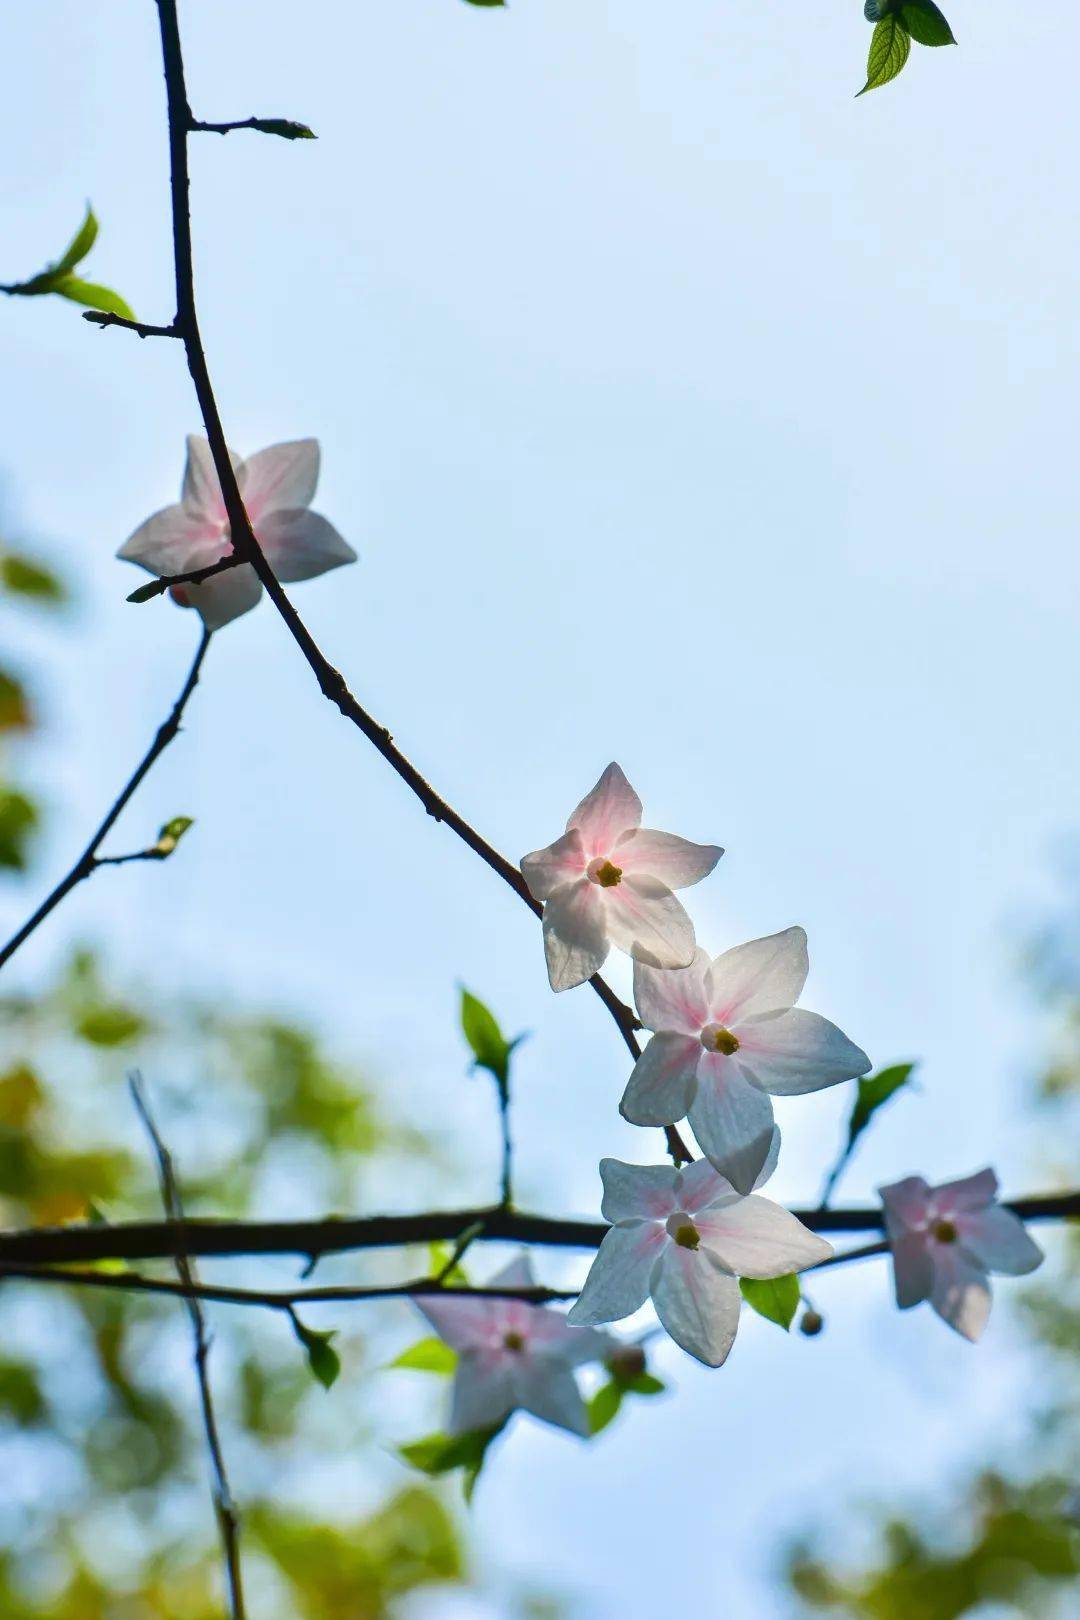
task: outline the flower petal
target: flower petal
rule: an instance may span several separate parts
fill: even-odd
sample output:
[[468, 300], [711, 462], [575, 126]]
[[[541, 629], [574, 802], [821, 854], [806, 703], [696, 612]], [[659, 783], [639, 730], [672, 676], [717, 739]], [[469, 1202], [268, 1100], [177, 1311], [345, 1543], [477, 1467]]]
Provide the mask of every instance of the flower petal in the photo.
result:
[[317, 439], [305, 439], [277, 444], [266, 448], [247, 459], [244, 491], [245, 504], [254, 525], [272, 511], [308, 507], [314, 497], [320, 469], [320, 447]]
[[581, 832], [587, 858], [608, 854], [621, 833], [640, 824], [642, 809], [641, 803], [618, 764], [613, 762], [607, 767], [594, 787], [574, 810], [567, 821], [567, 831], [576, 828]]
[[928, 1298], [932, 1290], [934, 1279], [934, 1266], [925, 1237], [919, 1233], [908, 1232], [892, 1240], [893, 1273], [896, 1302], [899, 1309], [907, 1309]]
[[831, 1022], [799, 1007], [778, 1013], [752, 1015], [735, 1026], [740, 1045], [738, 1062], [747, 1069], [764, 1089], [775, 1095], [798, 1095], [865, 1074], [871, 1069], [870, 1059]]
[[809, 968], [805, 931], [798, 926], [736, 946], [718, 956], [713, 963], [713, 993], [711, 1017], [728, 1026], [749, 1015], [789, 1008], [796, 1003], [803, 989]]
[[909, 1230], [925, 1228], [929, 1217], [930, 1188], [923, 1177], [911, 1176], [877, 1189], [884, 1208], [886, 1229], [890, 1237], [900, 1238]]
[[455, 1372], [448, 1429], [451, 1434], [458, 1435], [477, 1430], [491, 1428], [502, 1422], [515, 1407], [514, 1368], [509, 1355], [481, 1356], [466, 1353], [461, 1357]]
[[661, 970], [636, 961], [634, 967], [634, 996], [638, 1014], [645, 1026], [654, 1031], [676, 1031], [697, 1037], [710, 1018], [711, 994], [710, 963], [707, 954], [699, 948], [688, 966], [677, 970]]
[[651, 876], [626, 876], [615, 887], [602, 890], [607, 920], [607, 931], [612, 943], [638, 960], [657, 968], [686, 968], [692, 961], [696, 944], [693, 926], [684, 908], [666, 885]]
[[540, 902], [547, 901], [558, 887], [583, 877], [586, 864], [580, 832], [573, 828], [547, 847], [524, 856], [520, 863], [522, 873], [534, 899]]
[[750, 1194], [772, 1148], [774, 1125], [772, 1102], [767, 1094], [742, 1074], [735, 1061], [720, 1054], [702, 1052], [696, 1093], [689, 1109], [689, 1123], [702, 1150], [708, 1159], [739, 1193]]
[[[187, 438], [187, 457], [181, 495], [181, 503], [191, 516], [216, 523], [227, 522], [227, 515], [211, 450], [207, 438], [190, 434]], [[230, 449], [229, 456], [240, 490], [244, 492], [246, 475], [244, 461]]]
[[243, 564], [199, 585], [174, 586], [171, 594], [181, 606], [195, 608], [200, 614], [207, 629], [216, 630], [256, 606], [262, 595], [262, 586], [250, 565]]
[[513, 1379], [515, 1405], [545, 1422], [579, 1435], [588, 1435], [590, 1431], [589, 1415], [571, 1370], [556, 1363], [539, 1363], [523, 1357], [521, 1366], [515, 1369]]
[[995, 1205], [984, 1210], [970, 1213], [958, 1212], [957, 1224], [960, 1246], [983, 1269], [1010, 1275], [1023, 1275], [1036, 1269], [1044, 1259], [1043, 1251], [1031, 1237], [1020, 1218], [1011, 1211]]
[[652, 1036], [634, 1067], [620, 1103], [620, 1112], [629, 1122], [639, 1125], [667, 1125], [683, 1119], [694, 1095], [699, 1060], [704, 1056], [699, 1040], [669, 1031]]
[[634, 827], [620, 835], [611, 853], [614, 863], [626, 872], [646, 873], [658, 878], [672, 889], [693, 885], [712, 872], [724, 852], [721, 847], [697, 844], [668, 833]]
[[736, 1336], [741, 1302], [740, 1292], [736, 1278], [723, 1270], [705, 1250], [689, 1250], [671, 1242], [667, 1247], [658, 1265], [652, 1288], [652, 1298], [661, 1323], [672, 1339], [691, 1355], [708, 1366], [720, 1366], [727, 1357]]
[[453, 1289], [446, 1289], [438, 1293], [414, 1295], [414, 1302], [446, 1344], [459, 1351], [474, 1350], [490, 1344], [493, 1333], [494, 1307], [502, 1302], [473, 1296], [455, 1297]]
[[999, 1187], [998, 1179], [992, 1168], [987, 1168], [971, 1176], [943, 1183], [932, 1189], [933, 1211], [935, 1215], [945, 1215], [962, 1211], [983, 1209], [996, 1198]]
[[158, 576], [180, 573], [216, 561], [229, 547], [228, 539], [222, 537], [218, 528], [191, 516], [182, 505], [173, 505], [154, 514], [138, 527], [118, 551], [117, 558], [135, 563]]
[[257, 520], [257, 537], [277, 577], [286, 583], [306, 580], [357, 560], [357, 554], [325, 517], [305, 509], [291, 508], [277, 510]]
[[725, 1266], [738, 1275], [758, 1279], [776, 1278], [817, 1264], [833, 1255], [832, 1247], [779, 1205], [756, 1194], [743, 1198], [729, 1197], [695, 1215], [695, 1223], [701, 1235], [702, 1244]]
[[560, 992], [589, 980], [603, 965], [609, 950], [606, 910], [598, 887], [585, 877], [555, 889], [546, 903], [543, 916], [543, 929], [548, 975], [552, 991]]
[[729, 1182], [717, 1172], [707, 1159], [700, 1159], [680, 1168], [674, 1190], [674, 1209], [692, 1214], [715, 1203], [720, 1199], [730, 1196], [732, 1189]]
[[526, 1252], [514, 1258], [488, 1279], [484, 1286], [492, 1288], [519, 1289], [535, 1287], [536, 1283], [530, 1255]]
[[969, 1261], [960, 1251], [958, 1245], [938, 1246], [934, 1261], [934, 1280], [930, 1301], [940, 1317], [963, 1336], [973, 1342], [979, 1338], [989, 1317], [992, 1300], [989, 1282], [984, 1272]]
[[603, 1158], [599, 1167], [604, 1190], [601, 1207], [603, 1218], [612, 1223], [624, 1220], [650, 1219], [663, 1221], [679, 1207], [676, 1202], [678, 1182], [677, 1172], [670, 1165], [646, 1166], [631, 1164], [611, 1158]]
[[591, 1267], [580, 1295], [568, 1314], [569, 1322], [585, 1325], [603, 1324], [630, 1316], [641, 1307], [648, 1295], [650, 1278], [657, 1257], [669, 1240], [662, 1225], [653, 1221], [611, 1227], [605, 1235]]

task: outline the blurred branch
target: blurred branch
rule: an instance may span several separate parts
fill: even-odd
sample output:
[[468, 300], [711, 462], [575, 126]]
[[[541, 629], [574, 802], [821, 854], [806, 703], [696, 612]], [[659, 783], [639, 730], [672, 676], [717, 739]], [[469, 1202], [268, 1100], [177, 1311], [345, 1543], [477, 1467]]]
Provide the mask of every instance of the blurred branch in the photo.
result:
[[239, 1522], [231, 1492], [210, 1388], [208, 1364], [211, 1343], [200, 1301], [202, 1296], [196, 1273], [184, 1246], [184, 1209], [171, 1156], [157, 1128], [137, 1072], [128, 1076], [132, 1100], [151, 1141], [157, 1161], [162, 1201], [174, 1236], [174, 1264], [192, 1328], [194, 1359], [203, 1425], [213, 1474], [212, 1494], [220, 1532], [233, 1620], [246, 1620], [239, 1549]]
[[[182, 1230], [184, 1249], [189, 1256], [209, 1257], [294, 1254], [315, 1260], [327, 1254], [441, 1241], [456, 1242], [469, 1233], [469, 1242], [505, 1242], [589, 1250], [597, 1248], [608, 1228], [605, 1222], [556, 1219], [493, 1205], [475, 1209], [402, 1215], [281, 1222], [199, 1219], [184, 1220]], [[175, 1256], [178, 1231], [174, 1223], [126, 1222], [0, 1232], [0, 1264], [73, 1264], [112, 1260], [134, 1261]], [[792, 1212], [811, 1230], [824, 1233], [882, 1233], [883, 1215], [880, 1206], [827, 1209], [797, 1209]], [[1026, 1222], [1080, 1219], [1080, 1190], [1017, 1199], [1004, 1205]]]
[[158, 729], [149, 748], [75, 863], [28, 920], [0, 951], [0, 969], [5, 964], [66, 896], [81, 882], [88, 878], [102, 865], [120, 864], [126, 859], [151, 857], [145, 851], [134, 857], [99, 857], [97, 851], [158, 758], [178, 734], [184, 710], [198, 682], [210, 639], [210, 632], [204, 628], [189, 673], [168, 717]]

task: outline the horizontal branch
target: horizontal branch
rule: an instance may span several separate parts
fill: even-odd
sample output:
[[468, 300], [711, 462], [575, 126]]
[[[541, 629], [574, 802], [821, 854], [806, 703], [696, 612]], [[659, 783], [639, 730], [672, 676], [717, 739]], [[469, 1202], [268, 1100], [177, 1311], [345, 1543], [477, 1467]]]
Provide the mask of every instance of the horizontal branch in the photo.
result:
[[83, 319], [102, 328], [115, 326], [136, 333], [140, 338], [157, 337], [181, 339], [183, 335], [175, 322], [166, 326], [144, 323], [109, 312], [90, 310], [83, 312]]
[[[194, 1258], [297, 1254], [313, 1260], [329, 1254], [458, 1239], [465, 1230], [478, 1228], [474, 1241], [494, 1241], [595, 1250], [608, 1228], [605, 1222], [560, 1219], [493, 1206], [461, 1210], [353, 1218], [332, 1217], [308, 1221], [247, 1221], [189, 1218], [182, 1226], [183, 1252]], [[68, 1264], [174, 1258], [177, 1252], [177, 1227], [160, 1221], [39, 1228], [0, 1233], [0, 1264]], [[881, 1233], [884, 1219], [880, 1207], [800, 1209], [793, 1212], [810, 1229], [825, 1233]], [[1005, 1205], [1026, 1221], [1080, 1219], [1080, 1189], [1064, 1193], [1025, 1197]]]
[[161, 576], [136, 588], [126, 598], [127, 602], [141, 604], [167, 592], [173, 587], [188, 584], [200, 584], [218, 575], [244, 565], [245, 559], [235, 552], [230, 552], [213, 563], [183, 573]]

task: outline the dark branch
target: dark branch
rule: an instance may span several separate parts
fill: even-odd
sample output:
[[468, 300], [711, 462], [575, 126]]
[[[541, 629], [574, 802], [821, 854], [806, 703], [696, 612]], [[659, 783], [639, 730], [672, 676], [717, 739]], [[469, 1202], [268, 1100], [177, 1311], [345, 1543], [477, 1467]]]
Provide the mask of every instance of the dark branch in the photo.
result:
[[178, 1291], [184, 1299], [191, 1325], [202, 1421], [213, 1474], [212, 1494], [222, 1545], [233, 1620], [246, 1620], [239, 1548], [239, 1522], [231, 1491], [213, 1403], [208, 1365], [211, 1342], [200, 1301], [201, 1293], [197, 1275], [184, 1246], [184, 1209], [172, 1159], [156, 1125], [137, 1073], [128, 1077], [132, 1099], [150, 1139], [157, 1160], [161, 1197], [175, 1241], [174, 1263], [179, 1281]]
[[[310, 1258], [350, 1251], [398, 1247], [437, 1241], [456, 1242], [472, 1228], [479, 1228], [471, 1241], [517, 1243], [588, 1250], [598, 1247], [608, 1227], [601, 1221], [559, 1219], [492, 1206], [453, 1211], [289, 1222], [187, 1219], [183, 1226], [183, 1250], [194, 1258], [291, 1254]], [[108, 1260], [137, 1261], [176, 1257], [177, 1228], [162, 1222], [125, 1222], [112, 1225], [81, 1225], [0, 1232], [0, 1264], [79, 1264]], [[796, 1209], [793, 1213], [810, 1229], [824, 1233], [882, 1233], [883, 1218], [880, 1206], [826, 1209]], [[1080, 1190], [1022, 1198], [1005, 1205], [1026, 1221], [1080, 1219]]]
[[117, 327], [136, 333], [140, 338], [157, 337], [180, 339], [181, 334], [175, 322], [167, 326], [144, 323], [108, 312], [91, 310], [83, 312], [83, 319], [102, 328]]
[[[187, 143], [193, 120], [187, 97], [176, 0], [157, 0], [167, 99], [177, 329], [180, 334], [219, 481], [235, 554], [251, 564], [308, 664], [324, 696], [372, 743], [436, 821], [443, 822], [496, 873], [539, 918], [542, 912], [519, 871], [437, 793], [394, 743], [390, 732], [367, 713], [349, 689], [343, 676], [325, 657], [277, 579], [254, 534], [233, 469], [199, 329], [195, 295], [190, 216], [190, 181]], [[640, 1027], [632, 1009], [622, 1002], [598, 974], [588, 981], [613, 1017], [635, 1062], [641, 1054], [633, 1031]], [[676, 1163], [692, 1158], [675, 1127], [664, 1128], [670, 1152]]]
[[213, 563], [181, 574], [162, 576], [138, 587], [127, 596], [126, 600], [131, 603], [143, 603], [165, 593], [173, 587], [188, 584], [198, 584], [244, 564], [245, 559], [233, 551]]
[[210, 639], [210, 633], [204, 629], [193, 661], [183, 687], [168, 717], [159, 728], [149, 748], [75, 863], [28, 920], [0, 951], [0, 969], [77, 884], [88, 878], [102, 865], [120, 864], [122, 858], [99, 858], [97, 852], [128, 803], [158, 758], [177, 735], [185, 708], [197, 684]]

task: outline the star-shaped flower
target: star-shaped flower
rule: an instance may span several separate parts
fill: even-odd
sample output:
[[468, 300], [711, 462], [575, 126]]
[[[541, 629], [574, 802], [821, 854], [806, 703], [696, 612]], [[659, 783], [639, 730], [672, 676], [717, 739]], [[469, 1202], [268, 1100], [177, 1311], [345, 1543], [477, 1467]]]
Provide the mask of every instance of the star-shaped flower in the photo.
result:
[[741, 1300], [738, 1278], [772, 1279], [819, 1263], [832, 1255], [832, 1247], [777, 1204], [757, 1195], [743, 1197], [704, 1159], [682, 1168], [634, 1166], [609, 1158], [600, 1162], [604, 1188], [602, 1214], [611, 1223], [568, 1320], [584, 1324], [608, 1323], [634, 1314], [649, 1296], [666, 1331], [684, 1350], [708, 1366], [719, 1366], [727, 1357], [737, 1332]]
[[565, 833], [550, 846], [525, 856], [520, 866], [533, 898], [544, 903], [543, 925], [548, 974], [552, 989], [559, 992], [586, 981], [602, 967], [612, 944], [639, 960], [660, 968], [685, 967], [692, 959], [695, 943], [693, 924], [671, 890], [694, 884], [711, 872], [723, 852], [719, 847], [694, 844], [676, 836], [641, 828], [642, 805], [619, 766], [613, 762], [568, 819]]
[[879, 1189], [892, 1253], [897, 1306], [904, 1310], [928, 1299], [941, 1318], [970, 1341], [979, 1339], [992, 1307], [988, 1274], [1023, 1275], [1037, 1268], [1045, 1257], [1017, 1215], [997, 1204], [998, 1179], [989, 1167], [980, 1173], [931, 1188], [922, 1177], [911, 1176]]
[[[549, 1423], [583, 1436], [590, 1432], [588, 1414], [572, 1369], [608, 1357], [614, 1348], [610, 1336], [568, 1323], [566, 1316], [550, 1308], [511, 1298], [488, 1299], [459, 1295], [451, 1287], [439, 1294], [416, 1296], [415, 1302], [443, 1340], [459, 1354], [453, 1388], [449, 1429], [453, 1435], [496, 1427], [519, 1408]], [[524, 1254], [491, 1278], [488, 1287], [523, 1289], [536, 1286], [530, 1262]]]
[[773, 1132], [773, 1110], [769, 1094], [784, 1096], [809, 1092], [869, 1072], [871, 1060], [832, 1023], [812, 1012], [795, 1007], [809, 970], [805, 934], [799, 926], [731, 949], [711, 961], [699, 948], [689, 968], [667, 973], [635, 964], [635, 997], [639, 1018], [653, 1033], [630, 1077], [620, 1107], [625, 1118], [638, 1125], [671, 1125], [686, 1116], [705, 1155], [742, 1193], [750, 1193], [768, 1154]]
[[[325, 517], [308, 509], [317, 487], [320, 457], [318, 441], [311, 439], [270, 446], [245, 461], [229, 452], [253, 530], [276, 576], [285, 583], [305, 580], [357, 559], [354, 551]], [[121, 559], [136, 563], [158, 577], [187, 573], [215, 563], [231, 551], [230, 526], [209, 446], [204, 438], [188, 436], [187, 459], [180, 502], [155, 513], [136, 530], [117, 553]], [[197, 608], [208, 630], [215, 630], [256, 606], [263, 589], [251, 565], [244, 564], [200, 584], [173, 587], [171, 595], [183, 606]]]

